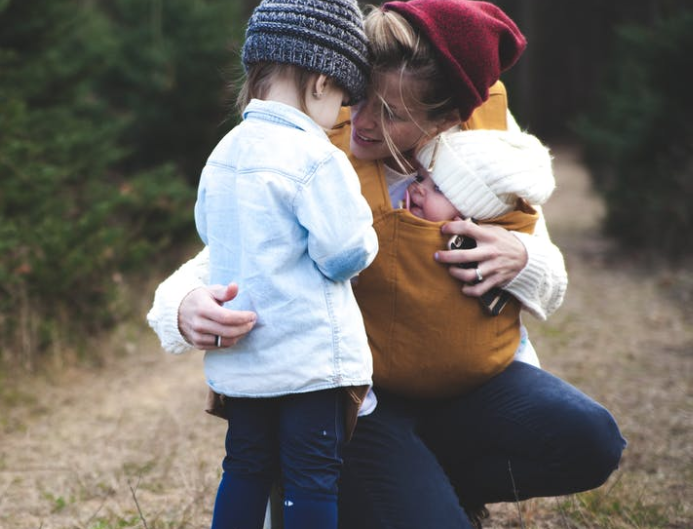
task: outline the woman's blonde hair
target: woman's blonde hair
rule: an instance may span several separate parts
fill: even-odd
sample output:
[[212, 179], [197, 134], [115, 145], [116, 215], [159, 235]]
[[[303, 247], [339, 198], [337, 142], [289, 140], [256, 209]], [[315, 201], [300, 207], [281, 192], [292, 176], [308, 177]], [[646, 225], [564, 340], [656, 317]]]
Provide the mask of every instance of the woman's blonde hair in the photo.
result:
[[[385, 112], [387, 112], [387, 103], [380, 94], [379, 80], [381, 75], [398, 71], [400, 80], [400, 91], [403, 101], [408, 101], [418, 109], [424, 111], [430, 121], [442, 120], [457, 112], [446, 75], [433, 47], [425, 36], [421, 35], [404, 17], [393, 11], [387, 11], [375, 6], [368, 6], [364, 22], [366, 35], [369, 41], [372, 65], [371, 76], [372, 89], [383, 105], [382, 111], [383, 129], [386, 143], [397, 160], [402, 166], [403, 156], [393, 144], [385, 126]], [[410, 108], [405, 108], [408, 117], [425, 132], [424, 127], [413, 119]], [[404, 82], [415, 80], [418, 82]]]

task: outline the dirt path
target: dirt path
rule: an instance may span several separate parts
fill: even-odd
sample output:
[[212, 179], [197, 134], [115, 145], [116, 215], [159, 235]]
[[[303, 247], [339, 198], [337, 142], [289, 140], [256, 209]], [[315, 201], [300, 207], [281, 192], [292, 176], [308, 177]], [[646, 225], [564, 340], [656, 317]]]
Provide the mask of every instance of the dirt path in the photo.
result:
[[199, 355], [172, 357], [162, 353], [148, 332], [127, 357], [97, 371], [71, 373], [55, 387], [46, 381], [28, 407], [20, 404], [12, 411], [14, 428], [0, 437], [0, 524], [2, 528], [72, 528], [140, 527], [136, 498], [150, 527], [204, 527], [209, 518], [218, 476], [219, 450], [225, 429], [221, 420], [215, 420], [201, 412], [205, 392]]
[[[587, 177], [571, 151], [557, 149], [556, 172], [560, 187], [546, 210], [552, 234], [565, 253], [571, 281], [565, 305], [546, 323], [527, 321], [544, 367], [567, 379], [612, 409], [630, 443], [618, 476], [594, 495], [579, 498], [534, 500], [518, 506], [494, 506], [488, 527], [587, 527], [693, 527], [693, 330], [690, 318], [671, 299], [672, 284], [680, 280], [691, 281], [691, 273], [668, 271], [644, 271], [625, 259], [613, 260], [607, 244], [596, 234], [603, 208], [590, 191]], [[126, 354], [95, 371], [77, 370], [55, 378], [28, 382], [14, 396], [13, 404], [0, 408], [0, 529], [104, 529], [113, 527], [208, 528], [219, 473], [224, 423], [201, 412], [205, 392], [199, 353], [175, 357], [163, 354], [150, 331], [123, 331], [114, 341], [125, 344]]]

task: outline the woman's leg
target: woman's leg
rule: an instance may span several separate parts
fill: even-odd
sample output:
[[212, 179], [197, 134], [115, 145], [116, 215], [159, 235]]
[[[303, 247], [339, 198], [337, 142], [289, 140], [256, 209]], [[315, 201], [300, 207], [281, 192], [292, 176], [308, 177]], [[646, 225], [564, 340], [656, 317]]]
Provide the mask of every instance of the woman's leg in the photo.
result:
[[218, 490], [213, 513], [212, 529], [261, 529], [263, 525], [269, 493], [273, 478], [278, 475], [278, 453], [276, 419], [276, 399], [231, 399], [226, 403], [229, 422], [226, 439], [226, 456], [222, 465], [224, 471]]
[[340, 483], [339, 506], [339, 529], [467, 529], [471, 527], [452, 486], [435, 457], [416, 434], [415, 429], [420, 408], [416, 403], [398, 398], [377, 390], [378, 406], [371, 415], [359, 418], [353, 437], [344, 450], [344, 465]]
[[470, 394], [433, 407], [423, 424], [422, 435], [430, 448], [435, 452], [457, 490], [464, 505], [475, 507], [487, 503], [574, 493], [594, 488], [602, 484], [617, 467], [626, 444], [611, 414], [603, 407], [570, 385], [547, 372], [520, 362], [513, 362], [506, 370]]
[[280, 418], [280, 453], [284, 490], [284, 529], [337, 529], [337, 507], [338, 483], [342, 462], [342, 454], [345, 433], [343, 389], [333, 389], [283, 397]]

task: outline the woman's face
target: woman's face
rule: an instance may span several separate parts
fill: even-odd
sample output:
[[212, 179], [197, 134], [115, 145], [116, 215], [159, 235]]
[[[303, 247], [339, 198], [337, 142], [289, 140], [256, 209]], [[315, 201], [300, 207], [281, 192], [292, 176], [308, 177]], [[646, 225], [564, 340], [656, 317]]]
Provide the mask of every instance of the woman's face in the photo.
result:
[[[429, 119], [425, 111], [417, 107], [410, 93], [416, 94], [423, 82], [406, 75], [402, 77], [398, 71], [378, 74], [377, 86], [379, 94], [373, 89], [369, 91], [366, 99], [351, 108], [352, 132], [350, 146], [352, 152], [357, 158], [367, 160], [383, 160], [392, 167], [397, 168], [393, 154], [386, 140], [389, 135], [394, 148], [407, 157], [411, 156], [413, 149], [423, 140], [427, 140], [436, 134], [441, 123]], [[402, 90], [401, 84], [406, 84], [406, 90]]]

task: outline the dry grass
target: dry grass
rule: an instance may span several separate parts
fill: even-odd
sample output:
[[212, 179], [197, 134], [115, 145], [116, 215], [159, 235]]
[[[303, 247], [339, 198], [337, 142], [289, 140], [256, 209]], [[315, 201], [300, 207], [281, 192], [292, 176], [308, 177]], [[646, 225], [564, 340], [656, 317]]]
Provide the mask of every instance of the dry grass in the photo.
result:
[[[225, 424], [201, 412], [205, 391], [199, 354], [174, 357], [162, 354], [151, 332], [143, 326], [124, 327], [102, 346], [106, 359], [100, 368], [67, 370], [55, 375], [2, 383], [0, 411], [0, 527], [8, 529], [208, 528], [218, 478]], [[570, 151], [559, 149], [557, 165], [559, 189], [546, 211], [553, 236], [565, 251], [571, 282], [565, 305], [546, 323], [527, 321], [544, 366], [575, 384], [613, 411], [630, 443], [620, 469], [604, 487], [586, 494], [491, 506], [492, 517], [485, 526], [489, 528], [607, 528], [612, 529], [693, 528], [693, 372], [693, 331], [690, 312], [680, 301], [689, 299], [674, 286], [693, 284], [693, 275], [685, 270], [647, 268], [632, 259], [612, 255], [609, 245], [597, 235], [602, 208], [590, 192], [586, 176]]]

